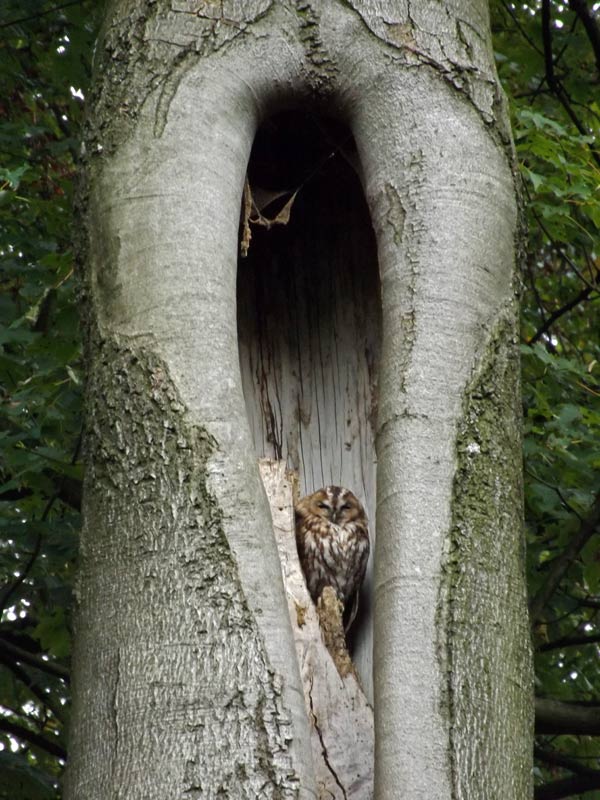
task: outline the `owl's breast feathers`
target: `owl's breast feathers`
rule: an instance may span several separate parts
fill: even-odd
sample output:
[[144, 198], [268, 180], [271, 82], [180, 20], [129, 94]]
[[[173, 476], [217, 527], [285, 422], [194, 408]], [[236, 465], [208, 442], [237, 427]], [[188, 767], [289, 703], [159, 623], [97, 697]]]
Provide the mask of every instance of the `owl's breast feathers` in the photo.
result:
[[369, 554], [369, 539], [366, 520], [359, 519], [339, 525], [329, 521], [323, 517], [308, 513], [299, 515], [296, 531], [297, 547], [301, 563], [312, 599], [316, 603], [326, 585], [331, 586], [345, 606], [360, 587], [365, 571]]

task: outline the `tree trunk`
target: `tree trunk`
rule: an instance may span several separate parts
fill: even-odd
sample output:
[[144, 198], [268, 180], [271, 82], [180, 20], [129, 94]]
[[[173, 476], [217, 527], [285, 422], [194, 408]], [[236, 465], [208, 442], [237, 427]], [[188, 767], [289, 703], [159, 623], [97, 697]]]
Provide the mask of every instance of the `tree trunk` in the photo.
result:
[[[275, 540], [255, 456], [276, 456], [299, 470], [304, 491], [343, 482], [365, 501], [376, 543], [354, 653], [367, 690], [373, 674], [376, 741], [375, 798], [530, 798], [532, 698], [522, 547], [515, 243], [518, 231], [513, 159], [506, 112], [493, 65], [486, 2], [405, 3], [305, 1], [113, 0], [99, 46], [86, 145], [86, 187], [82, 190], [85, 317], [89, 369], [86, 482], [78, 600], [68, 798], [316, 797], [307, 720]], [[238, 269], [240, 203], [257, 128], [273, 115], [291, 108], [317, 119], [328, 148], [314, 159], [285, 148], [290, 191], [298, 190], [287, 227], [256, 232]], [[249, 170], [251, 184], [269, 176], [255, 149]]]

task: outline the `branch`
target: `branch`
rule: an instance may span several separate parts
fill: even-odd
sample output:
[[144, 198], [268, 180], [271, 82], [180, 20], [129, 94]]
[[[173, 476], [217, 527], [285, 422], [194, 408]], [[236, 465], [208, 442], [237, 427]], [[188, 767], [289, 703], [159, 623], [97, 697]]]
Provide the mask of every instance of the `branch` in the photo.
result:
[[42, 735], [18, 725], [0, 717], [0, 729], [20, 740], [27, 742], [36, 747], [44, 750], [48, 753], [61, 759], [66, 760], [67, 756], [66, 750], [60, 745], [48, 739]]
[[535, 698], [535, 734], [566, 734], [600, 736], [600, 704], [590, 705], [583, 705], [544, 698]]
[[50, 694], [47, 694], [38, 687], [32, 677], [21, 667], [17, 663], [6, 657], [4, 653], [0, 651], [0, 660], [27, 688], [38, 700], [45, 708], [47, 708], [60, 723], [64, 724], [64, 715], [58, 708], [50, 698]]
[[[544, 52], [545, 72], [546, 80], [549, 87], [563, 106], [568, 115], [580, 134], [585, 135], [591, 134], [580, 121], [573, 109], [566, 93], [562, 86], [556, 77], [554, 70], [554, 63], [552, 49], [552, 38], [550, 4], [550, 0], [542, 0], [541, 16], [542, 22], [542, 36]], [[599, 166], [600, 164], [600, 155], [592, 148], [590, 148], [591, 155]]]
[[576, 636], [566, 636], [556, 640], [542, 644], [537, 648], [539, 652], [544, 652], [556, 649], [561, 649], [565, 647], [585, 645], [592, 644], [600, 642], [600, 634], [596, 634], [589, 636], [584, 635]]
[[531, 345], [538, 341], [549, 329], [555, 321], [578, 305], [582, 301], [587, 299], [593, 290], [592, 287], [585, 287], [570, 301], [560, 308], [554, 311], [530, 339], [527, 344]]
[[11, 20], [7, 22], [0, 24], [0, 29], [16, 25], [43, 17], [57, 11], [76, 5], [80, 5], [85, 0], [71, 0], [70, 2], [66, 2], [60, 5], [55, 6], [45, 11], [38, 12], [37, 14], [32, 15]]
[[[56, 489], [57, 499], [76, 511], [81, 511], [82, 481], [76, 478], [72, 478], [67, 476], [61, 476], [60, 481]], [[0, 494], [0, 502], [8, 501], [12, 502], [21, 500], [30, 497], [34, 494], [34, 490], [27, 487], [16, 489], [8, 489]], [[51, 478], [56, 477], [48, 470], [43, 472]]]
[[600, 770], [591, 775], [580, 775], [556, 781], [536, 787], [534, 794], [535, 800], [558, 800], [561, 798], [567, 798], [587, 792], [595, 790], [600, 788]]
[[82, 481], [76, 478], [64, 476], [58, 489], [58, 499], [76, 511], [81, 511], [82, 487]]
[[592, 608], [600, 609], [600, 598], [589, 597], [584, 599], [576, 598], [572, 598], [577, 600], [580, 606]]
[[16, 662], [24, 662], [42, 671], [53, 675], [64, 680], [69, 684], [70, 674], [67, 668], [53, 662], [47, 661], [27, 651], [8, 642], [4, 637], [0, 637], [0, 641], [4, 654]]
[[542, 0], [542, 9], [541, 13], [542, 27], [542, 35], [544, 58], [546, 79], [549, 86], [552, 91], [556, 91], [556, 79], [554, 71], [554, 65], [552, 49], [552, 36], [550, 6], [550, 0]]
[[538, 747], [534, 747], [534, 755], [537, 759], [554, 766], [562, 767], [580, 775], [594, 775], [598, 774], [597, 770], [591, 768], [581, 763], [575, 758], [566, 756], [559, 752], [552, 750], [548, 750]]
[[594, 52], [597, 69], [600, 73], [600, 26], [594, 12], [589, 8], [584, 0], [569, 0], [569, 8], [576, 13], [577, 16], [581, 21], [586, 31]]
[[550, 598], [554, 594], [566, 572], [587, 542], [596, 531], [600, 522], [600, 491], [596, 496], [588, 517], [583, 520], [577, 534], [573, 536], [561, 555], [553, 560], [548, 571], [545, 582], [530, 603], [529, 610], [532, 621], [538, 621], [542, 611]]

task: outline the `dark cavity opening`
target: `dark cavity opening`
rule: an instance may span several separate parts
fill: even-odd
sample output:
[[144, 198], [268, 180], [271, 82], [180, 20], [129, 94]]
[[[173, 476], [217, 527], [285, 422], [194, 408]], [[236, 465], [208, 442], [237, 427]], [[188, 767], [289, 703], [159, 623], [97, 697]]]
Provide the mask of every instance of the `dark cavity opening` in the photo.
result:
[[[246, 256], [239, 258], [237, 288], [239, 354], [247, 412], [257, 456], [283, 459], [299, 473], [301, 495], [331, 484], [349, 487], [365, 505], [369, 518], [373, 545], [375, 530], [376, 463], [374, 438], [377, 406], [377, 369], [381, 335], [381, 305], [375, 239], [358, 172], [358, 159], [355, 144], [347, 127], [336, 121], [306, 111], [285, 112], [269, 118], [257, 132], [248, 167], [250, 191], [267, 225], [250, 224], [251, 237]], [[355, 660], [369, 693], [372, 643], [369, 607], [371, 577], [368, 571], [355, 630]], [[288, 212], [288, 224], [272, 222]], [[291, 207], [284, 208], [296, 191]], [[241, 237], [244, 242], [244, 222], [242, 218]]]

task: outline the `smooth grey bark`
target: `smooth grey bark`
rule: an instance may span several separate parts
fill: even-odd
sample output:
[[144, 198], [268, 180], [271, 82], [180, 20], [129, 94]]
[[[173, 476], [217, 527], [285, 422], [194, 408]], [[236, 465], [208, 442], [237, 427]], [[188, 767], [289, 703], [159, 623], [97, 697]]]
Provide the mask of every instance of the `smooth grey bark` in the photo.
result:
[[[517, 215], [510, 137], [492, 58], [486, 3], [335, 2], [228, 2], [120, 0], [112, 5], [100, 49], [88, 140], [88, 264], [86, 272], [89, 385], [88, 457], [75, 659], [74, 712], [67, 798], [283, 797], [314, 796], [308, 730], [271, 522], [259, 478], [243, 394], [235, 303], [239, 208], [250, 149], [259, 122], [283, 105], [324, 107], [347, 122], [357, 142], [366, 196], [377, 241], [381, 289], [382, 335], [377, 412], [377, 538], [374, 560], [374, 685], [376, 740], [375, 797], [501, 799], [531, 797], [532, 700], [522, 555], [515, 253]], [[321, 457], [314, 444], [302, 464]]]
[[[289, 46], [265, 38], [212, 58], [202, 58], [182, 76], [167, 111], [163, 106], [169, 87], [161, 79], [159, 91], [149, 92], [153, 70], [159, 61], [168, 79], [177, 68], [164, 42], [189, 39], [184, 22], [205, 26], [204, 20], [142, 3], [116, 3], [104, 42], [105, 59], [93, 121], [100, 132], [87, 143], [96, 157], [89, 167], [88, 357], [92, 379], [88, 391], [88, 455], [75, 662], [74, 713], [67, 797], [151, 798], [208, 796], [269, 797], [313, 796], [312, 768], [303, 698], [270, 519], [246, 423], [238, 360], [235, 296], [239, 209], [246, 165], [260, 110], [255, 99], [272, 86], [271, 58], [291, 63]], [[249, 57], [259, 66], [252, 86], [243, 80]]]

